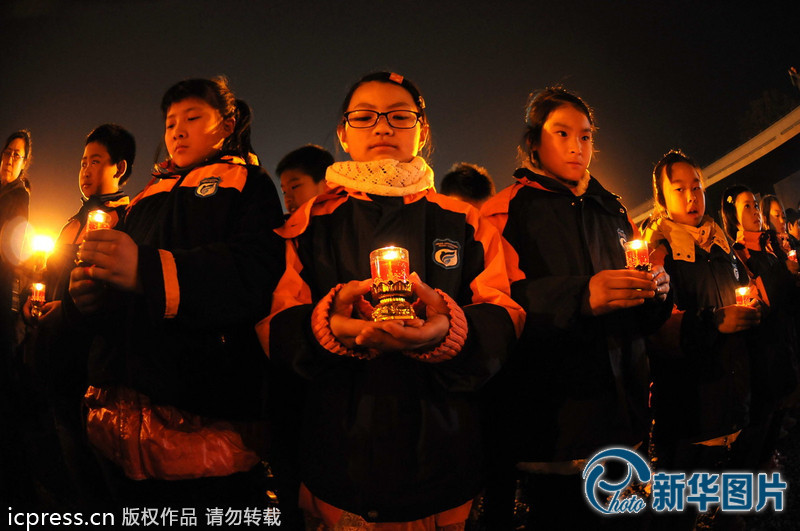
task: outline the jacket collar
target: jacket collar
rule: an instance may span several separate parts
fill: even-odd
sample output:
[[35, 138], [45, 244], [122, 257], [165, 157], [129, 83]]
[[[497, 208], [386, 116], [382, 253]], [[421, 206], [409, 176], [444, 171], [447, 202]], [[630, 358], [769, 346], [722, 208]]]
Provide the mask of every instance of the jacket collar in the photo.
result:
[[558, 181], [545, 175], [532, 171], [527, 168], [521, 167], [516, 170], [513, 175], [519, 184], [540, 190], [545, 191], [572, 198], [577, 197], [585, 198], [594, 200], [603, 208], [612, 213], [625, 213], [626, 211], [619, 201], [620, 197], [610, 192], [603, 187], [598, 180], [591, 176], [585, 193], [580, 196], [575, 196], [571, 190], [566, 186]]
[[187, 174], [193, 170], [200, 167], [223, 162], [230, 164], [246, 165], [247, 161], [237, 154], [233, 153], [221, 153], [192, 167], [182, 168], [177, 167], [172, 159], [168, 159], [156, 165], [152, 174], [153, 177], [161, 179], [168, 178], [176, 178]]

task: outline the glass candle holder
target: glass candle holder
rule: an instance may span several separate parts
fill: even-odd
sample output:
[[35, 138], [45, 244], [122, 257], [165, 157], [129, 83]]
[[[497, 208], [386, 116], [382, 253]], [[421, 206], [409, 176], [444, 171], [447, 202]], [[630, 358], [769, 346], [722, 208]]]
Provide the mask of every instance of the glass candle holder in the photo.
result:
[[372, 292], [374, 299], [378, 301], [372, 313], [372, 320], [377, 321], [400, 319], [414, 319], [416, 316], [409, 302], [412, 296], [411, 283], [409, 279], [409, 265], [408, 250], [398, 247], [391, 246], [374, 250], [370, 254], [370, 264], [372, 280]]
[[738, 305], [745, 306], [749, 304], [751, 297], [751, 290], [749, 286], [741, 287], [736, 289], [736, 304]]
[[31, 285], [31, 293], [30, 297], [31, 303], [31, 313], [34, 318], [37, 319], [41, 316], [41, 309], [45, 302], [45, 284], [41, 283], [35, 283]]
[[795, 262], [798, 262], [797, 253], [795, 249], [791, 250], [787, 253], [789, 259]]
[[647, 241], [641, 240], [632, 240], [624, 243], [624, 248], [626, 260], [626, 268], [642, 271], [651, 271], [651, 266], [649, 256], [649, 250]]
[[102, 229], [107, 229], [111, 228], [111, 215], [101, 209], [97, 209], [89, 212], [87, 222], [87, 231]]

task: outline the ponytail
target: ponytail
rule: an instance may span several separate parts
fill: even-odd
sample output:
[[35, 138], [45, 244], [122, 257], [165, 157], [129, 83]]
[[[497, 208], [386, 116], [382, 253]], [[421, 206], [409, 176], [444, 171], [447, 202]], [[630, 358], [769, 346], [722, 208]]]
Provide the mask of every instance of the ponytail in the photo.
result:
[[251, 133], [252, 111], [249, 105], [244, 101], [240, 99], [235, 99], [235, 113], [234, 111], [235, 122], [234, 131], [228, 136], [223, 144], [223, 151], [235, 153], [246, 160], [250, 160], [250, 155], [256, 155], [251, 143]]

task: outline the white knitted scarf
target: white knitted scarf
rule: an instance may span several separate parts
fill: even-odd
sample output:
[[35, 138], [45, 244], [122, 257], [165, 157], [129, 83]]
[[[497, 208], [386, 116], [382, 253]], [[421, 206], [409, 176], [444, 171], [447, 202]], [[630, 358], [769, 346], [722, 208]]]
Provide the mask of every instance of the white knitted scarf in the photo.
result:
[[347, 161], [334, 163], [326, 170], [326, 181], [332, 185], [339, 185], [362, 192], [384, 196], [402, 197], [434, 187], [434, 177], [432, 169], [428, 166], [425, 160], [418, 156], [406, 163], [390, 159], [366, 162]]

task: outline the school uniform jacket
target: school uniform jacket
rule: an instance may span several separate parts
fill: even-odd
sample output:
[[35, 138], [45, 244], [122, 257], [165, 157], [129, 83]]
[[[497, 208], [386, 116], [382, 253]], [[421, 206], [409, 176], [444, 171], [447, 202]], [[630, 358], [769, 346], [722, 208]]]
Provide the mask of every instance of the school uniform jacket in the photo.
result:
[[283, 269], [282, 243], [272, 230], [280, 224], [282, 211], [273, 182], [262, 168], [247, 164], [238, 157], [228, 156], [211, 160], [188, 171], [172, 171], [156, 174], [142, 192], [133, 199], [121, 228], [138, 244], [138, 267], [141, 290], [137, 295], [110, 291], [104, 319], [99, 326], [102, 340], [90, 359], [90, 384], [96, 388], [122, 386], [146, 395], [155, 404], [169, 405], [211, 419], [252, 420], [262, 416], [265, 369], [265, 360], [252, 327], [266, 313], [272, 290]]
[[765, 303], [760, 324], [751, 338], [750, 365], [752, 387], [751, 422], [762, 422], [777, 408], [780, 401], [793, 392], [797, 385], [797, 334], [795, 323], [800, 307], [800, 290], [796, 285], [793, 277], [782, 260], [761, 245], [744, 244], [734, 243], [734, 251], [741, 262], [745, 263], [748, 270], [763, 292], [760, 296]]
[[642, 306], [597, 317], [582, 315], [581, 307], [591, 276], [605, 269], [625, 269], [624, 242], [638, 235], [618, 197], [604, 189], [592, 176], [585, 193], [578, 197], [557, 181], [522, 168], [513, 174], [518, 181], [486, 202], [480, 212], [499, 228], [509, 247], [509, 262], [517, 261], [524, 275], [512, 276], [512, 295], [527, 313], [526, 328], [510, 360], [490, 386], [492, 409], [490, 433], [494, 438], [494, 455], [512, 462], [558, 462], [585, 459], [601, 447], [613, 444], [633, 445], [643, 440], [647, 432], [648, 366], [642, 334], [657, 327], [669, 314], [669, 304], [648, 301]]
[[[411, 521], [462, 505], [478, 492], [482, 451], [479, 433], [479, 412], [475, 391], [499, 370], [522, 324], [523, 312], [510, 298], [504, 257], [499, 235], [470, 205], [428, 190], [403, 197], [376, 196], [336, 187], [300, 208], [279, 231], [286, 239], [287, 270], [274, 295], [272, 316], [259, 325], [259, 337], [272, 359], [289, 365], [309, 382], [301, 450], [302, 479], [313, 495], [336, 507], [359, 515], [370, 521]], [[466, 318], [466, 339], [459, 353], [447, 361], [424, 360], [398, 352], [383, 353], [372, 359], [336, 354], [323, 348], [312, 331], [312, 309], [338, 284], [370, 278], [369, 252], [392, 244], [409, 250], [410, 270], [417, 272], [425, 283], [449, 296], [461, 307]], [[456, 325], [451, 312], [451, 333]]]
[[653, 382], [653, 404], [655, 428], [658, 437], [695, 443], [714, 439], [735, 433], [747, 425], [750, 400], [750, 383], [748, 337], [753, 331], [724, 334], [719, 332], [715, 320], [714, 310], [736, 303], [736, 288], [747, 285], [749, 280], [746, 272], [731, 250], [727, 252], [715, 243], [708, 251], [695, 244], [693, 262], [676, 256], [667, 240], [651, 241], [653, 263], [662, 263], [669, 276], [675, 304], [673, 314], [665, 327], [666, 335], [678, 338], [678, 347], [671, 347], [657, 335], [650, 345]]

